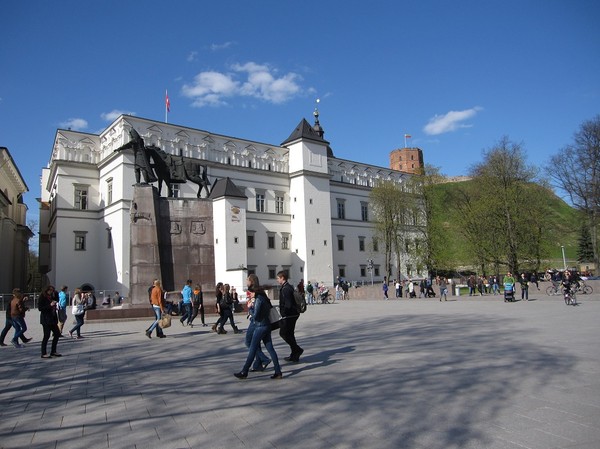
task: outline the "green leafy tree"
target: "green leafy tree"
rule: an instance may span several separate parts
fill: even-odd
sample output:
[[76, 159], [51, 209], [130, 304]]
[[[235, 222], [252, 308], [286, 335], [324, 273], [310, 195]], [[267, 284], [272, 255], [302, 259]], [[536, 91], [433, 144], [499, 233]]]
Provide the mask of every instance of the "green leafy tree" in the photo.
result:
[[[375, 235], [381, 250], [382, 245], [385, 258], [385, 265], [384, 272], [389, 280], [392, 276], [392, 269], [394, 256], [399, 265], [406, 246], [412, 242], [415, 247], [419, 247], [414, 230], [421, 225], [424, 212], [422, 207], [421, 192], [419, 177], [413, 176], [400, 185], [390, 181], [383, 181], [373, 188], [370, 194], [370, 198], [375, 224]], [[399, 275], [402, 267], [397, 266]]]
[[566, 192], [572, 204], [585, 215], [593, 252], [593, 261], [596, 267], [600, 267], [600, 251], [598, 237], [598, 227], [600, 223], [600, 114], [593, 119], [584, 122], [575, 134], [573, 143], [568, 145], [550, 159], [550, 163], [547, 169], [556, 186]]
[[545, 252], [547, 235], [545, 232], [544, 211], [531, 197], [531, 183], [535, 181], [536, 171], [533, 167], [526, 164], [522, 146], [511, 141], [504, 136], [495, 146], [484, 152], [483, 162], [473, 166], [470, 172], [473, 181], [460, 190], [455, 198], [460, 232], [466, 237], [473, 262], [484, 274], [489, 268], [498, 273], [504, 267], [517, 273], [522, 262], [540, 261]]

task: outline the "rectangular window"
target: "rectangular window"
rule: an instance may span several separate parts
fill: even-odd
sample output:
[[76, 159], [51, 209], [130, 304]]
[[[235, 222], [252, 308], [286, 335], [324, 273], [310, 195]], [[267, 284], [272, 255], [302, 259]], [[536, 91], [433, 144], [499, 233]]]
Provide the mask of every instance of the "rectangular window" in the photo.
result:
[[359, 237], [359, 251], [364, 252], [365, 250], [365, 238], [363, 237]]
[[339, 277], [341, 278], [345, 278], [345, 267], [341, 266], [339, 266], [338, 269]]
[[338, 249], [339, 251], [343, 251], [344, 249], [344, 238], [343, 236], [339, 236], [337, 237], [338, 245]]
[[379, 266], [375, 266], [374, 271], [374, 275], [376, 276], [380, 276], [380, 268]]
[[112, 204], [113, 200], [113, 183], [112, 178], [107, 181], [107, 205], [108, 205]]
[[88, 232], [80, 231], [75, 231], [75, 250], [78, 251], [85, 251], [86, 249], [86, 233]]
[[273, 234], [269, 234], [268, 237], [268, 249], [275, 249], [275, 235]]
[[247, 247], [250, 248], [254, 248], [255, 246], [254, 238], [254, 234], [248, 234], [247, 237]]
[[369, 220], [368, 215], [368, 204], [363, 202], [361, 204], [361, 220], [363, 221], [367, 221]]
[[281, 245], [282, 249], [286, 250], [289, 249], [289, 236], [287, 235], [282, 235]]
[[270, 279], [274, 279], [276, 278], [276, 274], [277, 268], [278, 267], [270, 266], [268, 268], [268, 278]]
[[171, 197], [174, 198], [179, 198], [180, 196], [180, 188], [179, 184], [175, 183], [173, 184], [171, 184], [171, 193], [172, 193]]
[[366, 277], [366, 268], [365, 266], [361, 266], [360, 269], [360, 277]]
[[256, 193], [256, 211], [259, 212], [265, 212], [265, 194], [263, 193]]
[[112, 248], [112, 235], [111, 228], [107, 228], [107, 248], [110, 249]]
[[275, 205], [276, 213], [279, 214], [284, 214], [284, 197], [280, 195], [276, 195], [275, 200]]
[[345, 200], [339, 199], [337, 201], [337, 218], [340, 219], [345, 219]]
[[74, 203], [76, 209], [84, 210], [88, 210], [88, 188], [83, 186], [75, 186], [75, 194]]

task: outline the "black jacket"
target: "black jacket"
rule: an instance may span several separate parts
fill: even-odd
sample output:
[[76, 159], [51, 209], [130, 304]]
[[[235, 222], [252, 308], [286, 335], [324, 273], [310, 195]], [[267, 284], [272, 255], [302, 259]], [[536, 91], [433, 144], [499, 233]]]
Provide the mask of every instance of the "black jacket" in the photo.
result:
[[58, 318], [57, 314], [56, 307], [51, 305], [53, 299], [45, 295], [41, 295], [39, 298], [38, 309], [40, 312], [40, 323], [44, 326], [52, 326], [58, 324]]
[[292, 286], [286, 281], [281, 287], [279, 293], [279, 303], [280, 313], [282, 317], [293, 316], [299, 316], [299, 313], [294, 296], [294, 290]]

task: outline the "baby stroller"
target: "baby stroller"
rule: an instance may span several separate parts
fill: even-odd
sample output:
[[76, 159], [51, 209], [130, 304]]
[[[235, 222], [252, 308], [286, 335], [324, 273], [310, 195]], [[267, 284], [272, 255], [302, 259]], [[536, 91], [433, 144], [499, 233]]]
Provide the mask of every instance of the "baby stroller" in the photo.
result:
[[515, 301], [514, 288], [514, 284], [510, 283], [504, 283], [504, 302], [513, 302]]

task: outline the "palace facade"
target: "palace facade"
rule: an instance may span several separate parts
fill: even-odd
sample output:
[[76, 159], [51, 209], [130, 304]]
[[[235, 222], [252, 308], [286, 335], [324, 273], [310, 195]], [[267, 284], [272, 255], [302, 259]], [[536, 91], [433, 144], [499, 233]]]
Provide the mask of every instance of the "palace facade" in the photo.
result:
[[[133, 151], [114, 151], [130, 141], [130, 130], [134, 129], [143, 139], [145, 143], [204, 166], [212, 186], [225, 179], [237, 198], [236, 216], [243, 226], [231, 229], [231, 217], [222, 202], [204, 192], [201, 199], [213, 202], [215, 279], [243, 288], [241, 276], [232, 274], [239, 270], [257, 274], [263, 283], [275, 283], [276, 272], [289, 269], [291, 282], [296, 283], [301, 279], [332, 285], [338, 276], [354, 282], [382, 282], [384, 275], [384, 254], [377, 245], [369, 194], [378, 181], [385, 180], [403, 184], [409, 174], [391, 169], [335, 157], [324, 135], [315, 110], [315, 123], [311, 126], [304, 118], [281, 144], [268, 144], [126, 115], [121, 116], [98, 135], [61, 129], [57, 130], [49, 163], [42, 171], [40, 222], [40, 269], [48, 282], [57, 285], [84, 286], [93, 290], [129, 295], [131, 266], [130, 253], [130, 229], [135, 167]], [[178, 200], [197, 198], [198, 185], [189, 182], [171, 185], [170, 200], [176, 211]], [[409, 268], [407, 276], [419, 276], [409, 254], [394, 263]], [[162, 185], [162, 196], [167, 195], [167, 187]]]

